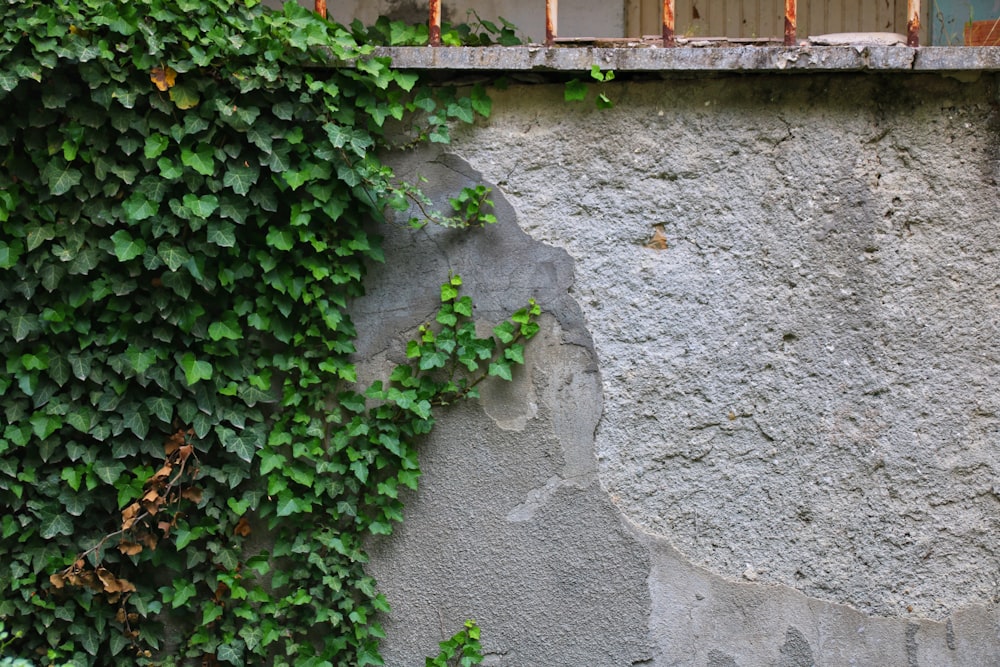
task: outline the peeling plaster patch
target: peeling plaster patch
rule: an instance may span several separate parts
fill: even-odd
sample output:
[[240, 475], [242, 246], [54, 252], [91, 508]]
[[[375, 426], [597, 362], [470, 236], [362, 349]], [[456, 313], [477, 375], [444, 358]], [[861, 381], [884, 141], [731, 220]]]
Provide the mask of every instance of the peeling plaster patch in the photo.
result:
[[734, 657], [723, 652], [712, 649], [708, 655], [708, 667], [739, 667]]
[[[367, 297], [355, 308], [357, 329], [390, 332], [364, 339], [359, 358], [385, 349], [388, 360], [405, 353], [405, 333], [428, 317], [423, 305], [437, 297], [433, 283], [423, 286], [411, 276], [461, 274], [464, 292], [473, 298], [478, 320], [498, 321], [533, 297], [542, 305], [541, 330], [528, 347], [529, 366], [516, 368], [514, 391], [499, 391], [508, 384], [486, 379], [482, 401], [455, 405], [440, 416], [432, 434], [420, 443], [421, 490], [405, 494], [405, 519], [390, 538], [371, 538], [369, 569], [393, 610], [382, 622], [388, 636], [380, 649], [387, 665], [416, 665], [469, 617], [478, 620], [487, 664], [508, 667], [555, 665], [615, 667], [650, 661], [652, 649], [647, 633], [650, 605], [648, 585], [649, 555], [598, 483], [593, 453], [594, 433], [601, 410], [600, 384], [592, 345], [579, 306], [568, 293], [573, 281], [572, 262], [564, 251], [536, 242], [518, 228], [514, 211], [502, 196], [494, 195], [499, 224], [480, 230], [427, 229], [421, 236], [401, 227], [388, 229], [384, 253], [394, 270], [370, 274]], [[416, 159], [397, 167], [398, 175], [413, 181], [413, 168], [428, 178], [428, 195], [441, 203], [463, 187], [480, 183], [482, 177], [455, 156], [437, 156], [425, 164]]]
[[905, 639], [905, 643], [907, 662], [907, 667], [919, 667], [918, 654], [917, 634], [920, 628], [918, 624], [914, 623], [909, 623], [906, 628]]
[[799, 629], [793, 626], [789, 626], [786, 632], [786, 640], [780, 649], [781, 658], [778, 663], [777, 667], [813, 667], [815, 663], [812, 650], [808, 642], [805, 637]]
[[[885, 616], [942, 618], [964, 606], [992, 601], [1000, 516], [990, 488], [1000, 471], [1000, 358], [997, 354], [1000, 302], [992, 277], [1000, 273], [1000, 232], [994, 223], [997, 200], [997, 112], [992, 106], [996, 76], [965, 84], [939, 77], [767, 76], [622, 84], [614, 117], [562, 104], [560, 87], [513, 88], [497, 95], [489, 123], [458, 132], [455, 146], [508, 192], [524, 229], [537, 239], [566, 249], [576, 262], [575, 297], [583, 309], [597, 348], [605, 401], [596, 441], [600, 480], [627, 516], [726, 579], [738, 579], [750, 563], [759, 583], [782, 583], [811, 595]], [[640, 246], [653, 224], [669, 221], [669, 250], [654, 253]]]
[[533, 489], [529, 492], [526, 501], [513, 509], [507, 516], [507, 521], [512, 522], [520, 522], [527, 521], [533, 518], [535, 513], [540, 507], [545, 505], [563, 483], [563, 480], [557, 476], [551, 476], [543, 488]]
[[480, 390], [483, 401], [484, 410], [492, 418], [499, 428], [509, 431], [523, 431], [528, 421], [536, 417], [538, 412], [537, 398], [530, 377], [531, 371], [534, 361], [529, 355], [525, 360], [526, 367], [518, 369], [511, 382], [490, 382], [483, 384]]

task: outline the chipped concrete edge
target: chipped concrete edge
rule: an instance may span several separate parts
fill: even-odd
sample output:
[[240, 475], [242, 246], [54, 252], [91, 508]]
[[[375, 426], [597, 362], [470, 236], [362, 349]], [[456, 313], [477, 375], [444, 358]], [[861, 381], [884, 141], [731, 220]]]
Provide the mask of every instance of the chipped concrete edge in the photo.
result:
[[912, 47], [863, 44], [825, 46], [805, 43], [795, 47], [743, 45], [739, 46], [662, 48], [592, 47], [546, 47], [538, 45], [507, 47], [381, 47], [375, 49], [374, 56], [391, 58], [394, 67], [401, 69], [460, 71], [466, 70], [556, 72], [588, 71], [593, 65], [622, 72], [790, 72], [841, 71], [907, 72], [1000, 71], [1000, 47]]

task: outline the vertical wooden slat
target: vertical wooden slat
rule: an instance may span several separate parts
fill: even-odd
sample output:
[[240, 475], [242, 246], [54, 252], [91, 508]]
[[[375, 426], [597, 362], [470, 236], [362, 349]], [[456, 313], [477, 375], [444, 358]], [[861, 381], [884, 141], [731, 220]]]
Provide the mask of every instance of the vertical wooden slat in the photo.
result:
[[625, 36], [632, 38], [642, 36], [641, 23], [641, 5], [640, 0], [626, 0], [625, 7]]
[[879, 10], [877, 19], [879, 27], [879, 31], [888, 32], [893, 32], [895, 3], [894, 0], [880, 0], [878, 7]]
[[725, 0], [725, 16], [724, 20], [725, 30], [724, 35], [738, 37], [740, 34], [740, 28], [741, 0]]
[[763, 20], [758, 34], [762, 37], [775, 38], [779, 38], [783, 36], [783, 2], [780, 0], [770, 0], [762, 3], [761, 10]]
[[846, 32], [857, 32], [862, 31], [864, 23], [864, 17], [873, 2], [869, 0], [866, 2], [840, 2], [843, 6], [844, 16], [843, 28], [839, 31]]

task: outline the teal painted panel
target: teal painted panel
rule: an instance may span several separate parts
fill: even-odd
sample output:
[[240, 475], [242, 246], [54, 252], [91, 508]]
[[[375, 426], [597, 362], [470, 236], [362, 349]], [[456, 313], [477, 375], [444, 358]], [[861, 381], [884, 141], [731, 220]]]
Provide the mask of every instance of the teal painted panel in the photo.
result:
[[931, 0], [930, 16], [932, 35], [932, 43], [939, 46], [964, 44], [964, 33], [965, 25], [971, 21], [980, 21], [994, 19], [1000, 19], [1000, 0]]

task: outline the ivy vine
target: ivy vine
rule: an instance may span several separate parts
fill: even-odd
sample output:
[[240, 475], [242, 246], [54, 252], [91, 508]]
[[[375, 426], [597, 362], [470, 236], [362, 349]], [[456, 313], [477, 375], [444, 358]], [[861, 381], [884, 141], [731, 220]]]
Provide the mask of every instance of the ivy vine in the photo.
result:
[[[26, 659], [77, 664], [380, 665], [378, 616], [389, 608], [365, 570], [364, 536], [390, 533], [402, 516], [401, 491], [418, 487], [416, 441], [434, 425], [434, 408], [470, 396], [488, 375], [509, 379], [537, 325], [538, 305], [530, 303], [486, 337], [477, 336], [470, 302], [454, 275], [441, 287], [441, 309], [406, 350], [411, 361], [362, 392], [351, 360], [356, 334], [347, 307], [361, 293], [366, 264], [384, 260], [371, 224], [389, 206], [404, 209], [423, 200], [375, 157], [388, 143], [387, 123], [407, 121], [415, 138], [446, 142], [448, 123], [490, 111], [485, 92], [419, 87], [416, 75], [395, 71], [355, 34], [289, 3], [280, 13], [235, 0], [10, 0], [0, 13], [0, 290], [0, 507], [0, 649]], [[479, 187], [460, 193], [444, 223], [464, 225], [491, 222], [488, 191]], [[478, 651], [478, 628], [470, 624], [452, 640], [467, 665]]]

